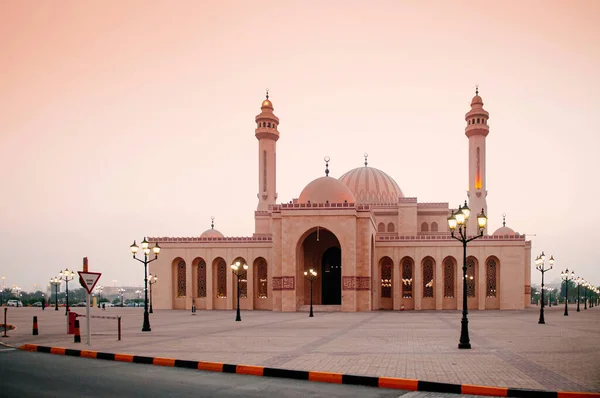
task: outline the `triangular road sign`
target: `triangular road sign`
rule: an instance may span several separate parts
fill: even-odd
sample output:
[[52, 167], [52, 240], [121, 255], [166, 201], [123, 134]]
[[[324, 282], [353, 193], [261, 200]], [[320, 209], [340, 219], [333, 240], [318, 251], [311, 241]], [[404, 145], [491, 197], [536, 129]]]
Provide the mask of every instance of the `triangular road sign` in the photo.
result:
[[85, 286], [84, 286], [88, 293], [92, 294], [91, 293], [101, 275], [101, 273], [93, 272], [88, 272], [78, 271], [78, 273], [83, 281], [84, 281]]

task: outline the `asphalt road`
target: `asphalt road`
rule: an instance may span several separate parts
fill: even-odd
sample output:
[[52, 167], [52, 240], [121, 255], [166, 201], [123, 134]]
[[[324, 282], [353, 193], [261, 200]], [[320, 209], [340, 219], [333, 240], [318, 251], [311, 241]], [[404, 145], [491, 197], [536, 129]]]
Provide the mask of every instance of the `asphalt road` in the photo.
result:
[[[0, 395], [8, 396], [62, 397], [134, 397], [138, 396], [175, 397], [319, 397], [398, 397], [406, 394], [406, 391], [347, 385], [334, 384], [211, 372], [206, 372], [187, 369], [128, 363], [20, 351], [0, 346]], [[425, 397], [428, 393], [417, 393], [415, 395]], [[414, 397], [415, 393], [410, 393], [406, 396]], [[452, 396], [452, 394], [435, 394]]]

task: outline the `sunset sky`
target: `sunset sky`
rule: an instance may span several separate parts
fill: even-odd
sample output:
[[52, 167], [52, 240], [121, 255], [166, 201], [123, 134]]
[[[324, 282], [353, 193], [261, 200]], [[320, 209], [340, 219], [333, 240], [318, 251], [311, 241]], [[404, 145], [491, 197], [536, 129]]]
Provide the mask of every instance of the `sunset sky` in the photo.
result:
[[[385, 171], [395, 179], [406, 196], [417, 197], [420, 202], [448, 202], [454, 207], [466, 200], [468, 144], [464, 119], [477, 83], [486, 109], [490, 113], [487, 152], [488, 215], [491, 233], [501, 225], [504, 212], [509, 226], [532, 239], [532, 258], [543, 250], [556, 258], [555, 269], [546, 274], [547, 280], [557, 280], [564, 267], [600, 286], [597, 234], [599, 225], [600, 173], [600, 1], [259, 1], [0, 1], [0, 276], [30, 292], [66, 268], [80, 270], [83, 256], [88, 256], [91, 270], [103, 273], [99, 285], [143, 285], [143, 266], [131, 259], [129, 244], [146, 236], [198, 236], [210, 226], [210, 216], [225, 236], [249, 236], [253, 233], [258, 187], [258, 143], [254, 136], [255, 118], [268, 86], [279, 122], [277, 189], [282, 203], [297, 197], [305, 185], [324, 174], [324, 156], [330, 156], [330, 176], [337, 177], [363, 163], [363, 152], [369, 153], [369, 165]], [[539, 283], [541, 274], [532, 268], [532, 282]]]

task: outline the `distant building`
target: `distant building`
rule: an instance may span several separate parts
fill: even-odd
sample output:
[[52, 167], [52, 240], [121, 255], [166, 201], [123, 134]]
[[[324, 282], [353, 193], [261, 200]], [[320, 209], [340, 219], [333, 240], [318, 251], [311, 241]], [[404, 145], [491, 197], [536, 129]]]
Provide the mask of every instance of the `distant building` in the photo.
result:
[[[280, 311], [298, 311], [306, 308], [310, 300], [310, 287], [303, 273], [311, 268], [318, 272], [313, 285], [313, 302], [330, 310], [350, 311], [395, 310], [437, 310], [462, 308], [463, 246], [450, 236], [447, 219], [452, 210], [447, 203], [419, 203], [415, 197], [407, 197], [390, 175], [369, 165], [365, 154], [364, 165], [335, 178], [329, 175], [328, 164], [324, 176], [315, 179], [302, 190], [298, 198], [285, 203], [277, 203], [276, 178], [276, 144], [279, 138], [279, 121], [268, 95], [255, 119], [255, 135], [258, 141], [258, 205], [255, 214], [255, 233], [250, 237], [226, 237], [212, 226], [197, 237], [159, 237], [148, 239], [161, 245], [162, 251], [152, 268], [161, 277], [153, 287], [153, 308], [190, 309], [193, 301], [198, 309], [235, 309], [237, 280], [230, 267], [233, 262], [249, 265], [247, 273], [241, 280], [241, 308]], [[468, 307], [474, 309], [522, 309], [531, 302], [531, 242], [504, 224], [502, 228], [469, 244], [467, 261]], [[488, 112], [484, 110], [482, 98], [476, 93], [465, 119], [469, 149], [468, 162], [468, 204], [472, 212], [467, 228], [470, 235], [477, 234], [476, 214], [483, 210], [487, 215], [486, 138], [489, 132]]]

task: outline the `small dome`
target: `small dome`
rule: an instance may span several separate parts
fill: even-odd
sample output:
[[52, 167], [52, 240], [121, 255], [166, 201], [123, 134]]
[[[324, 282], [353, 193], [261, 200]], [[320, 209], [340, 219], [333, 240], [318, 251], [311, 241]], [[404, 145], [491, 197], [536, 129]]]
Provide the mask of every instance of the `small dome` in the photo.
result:
[[223, 238], [224, 236], [221, 232], [213, 228], [210, 228], [202, 233], [200, 237], [205, 238]]
[[503, 226], [499, 228], [493, 233], [493, 236], [504, 236], [506, 235], [515, 236], [515, 231], [508, 227], [504, 226]]
[[272, 103], [269, 99], [265, 99], [262, 103], [261, 108], [265, 108], [265, 107], [273, 109], [273, 107]]
[[383, 171], [369, 166], [364, 166], [348, 171], [338, 179], [349, 188], [357, 199], [357, 203], [397, 203], [399, 198], [405, 197], [395, 180]]
[[350, 189], [336, 178], [326, 176], [315, 179], [306, 186], [301, 193], [298, 199], [298, 203], [308, 203], [309, 201], [312, 203], [342, 203], [346, 201], [349, 203], [355, 203], [355, 198]]
[[482, 106], [483, 106], [483, 102], [482, 98], [478, 95], [475, 95], [472, 100], [471, 102], [471, 106], [475, 106], [473, 105], [478, 104]]

